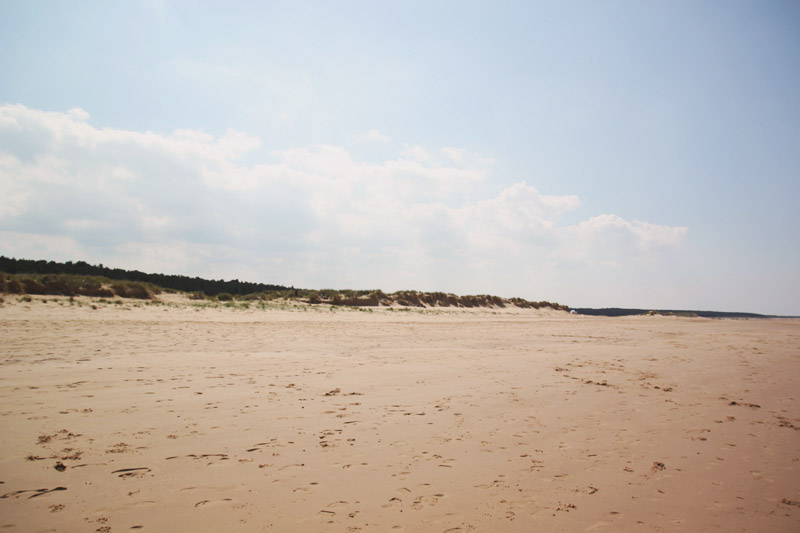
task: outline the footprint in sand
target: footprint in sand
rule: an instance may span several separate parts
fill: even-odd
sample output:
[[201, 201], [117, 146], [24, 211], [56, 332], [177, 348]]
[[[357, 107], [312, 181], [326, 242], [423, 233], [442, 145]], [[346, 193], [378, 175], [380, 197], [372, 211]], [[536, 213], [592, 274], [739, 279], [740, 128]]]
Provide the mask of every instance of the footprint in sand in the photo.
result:
[[382, 505], [383, 508], [391, 508], [393, 507], [398, 508], [402, 506], [402, 499], [398, 497], [392, 497], [387, 504]]
[[150, 472], [151, 469], [144, 467], [137, 467], [135, 468], [128, 468], [112, 471], [112, 474], [118, 474], [118, 477], [122, 478], [141, 477]]
[[431, 506], [435, 505], [444, 494], [436, 494], [432, 496], [421, 496], [415, 499], [411, 506], [416, 510], [420, 510], [427, 506]]
[[200, 455], [194, 454], [190, 454], [185, 456], [171, 456], [166, 458], [165, 460], [171, 460], [180, 458], [184, 457], [193, 459], [194, 460], [209, 460], [206, 466], [211, 466], [216, 464], [221, 461], [225, 461], [229, 460], [228, 454], [204, 454]]
[[288, 464], [283, 466], [278, 469], [281, 470], [281, 471], [288, 468], [293, 467], [303, 467], [306, 465], [303, 463], [296, 463], [294, 464]]
[[336, 508], [348, 505], [349, 503], [348, 501], [340, 500], [331, 503], [326, 506], [327, 509]]
[[52, 492], [68, 490], [66, 487], [57, 487], [52, 489], [42, 489], [22, 490], [10, 492], [2, 495], [0, 499], [12, 498], [17, 498], [24, 494], [29, 493], [35, 493], [31, 495], [26, 499], [32, 499]]
[[230, 498], [222, 498], [224, 499], [216, 500], [204, 500], [197, 502], [194, 506], [195, 508], [200, 507], [202, 507], [211, 504], [221, 504], [226, 502], [230, 502], [233, 500]]

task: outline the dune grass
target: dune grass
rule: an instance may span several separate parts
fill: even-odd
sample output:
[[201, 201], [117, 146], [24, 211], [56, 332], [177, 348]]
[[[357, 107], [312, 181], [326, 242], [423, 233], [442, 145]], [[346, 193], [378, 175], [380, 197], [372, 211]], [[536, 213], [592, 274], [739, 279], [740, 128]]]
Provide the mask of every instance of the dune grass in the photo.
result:
[[[513, 307], [529, 309], [547, 308], [567, 311], [569, 307], [546, 301], [530, 301], [520, 298], [504, 298], [487, 294], [459, 296], [451, 293], [404, 290], [388, 294], [380, 290], [296, 289], [281, 289], [260, 291], [242, 295], [223, 292], [210, 297], [201, 291], [185, 293], [191, 300], [222, 303], [231, 308], [248, 309], [251, 303], [263, 308], [269, 302], [295, 302], [314, 306], [325, 305], [332, 307], [371, 308], [376, 307], [431, 308], [500, 308]], [[117, 298], [145, 300], [156, 303], [155, 296], [163, 292], [179, 292], [157, 286], [152, 283], [111, 279], [100, 276], [89, 276], [69, 274], [14, 274], [0, 273], [0, 292], [7, 294], [30, 295], [44, 295], [85, 296], [110, 299]]]
[[66, 274], [31, 274], [25, 275], [0, 273], [0, 290], [5, 294], [39, 295], [86, 296], [104, 298], [125, 298], [151, 300], [163, 290], [152, 284], [141, 282], [111, 280], [107, 278], [96, 276], [86, 276]]

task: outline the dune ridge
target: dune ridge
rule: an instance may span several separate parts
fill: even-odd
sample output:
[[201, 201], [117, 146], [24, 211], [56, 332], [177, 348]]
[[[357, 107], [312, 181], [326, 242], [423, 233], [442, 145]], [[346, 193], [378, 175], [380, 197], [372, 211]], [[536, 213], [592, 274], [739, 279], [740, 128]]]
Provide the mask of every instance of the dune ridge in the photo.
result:
[[69, 274], [9, 274], [0, 272], [0, 292], [5, 294], [28, 295], [83, 296], [115, 298], [153, 299], [163, 293], [184, 295], [194, 300], [205, 300], [228, 301], [239, 300], [247, 302], [256, 301], [287, 300], [315, 304], [368, 307], [396, 305], [406, 307], [456, 307], [463, 308], [486, 307], [502, 308], [510, 306], [526, 309], [548, 308], [567, 311], [568, 307], [560, 304], [546, 301], [529, 301], [522, 298], [505, 298], [486, 294], [476, 295], [457, 295], [450, 293], [407, 290], [387, 294], [380, 290], [346, 290], [326, 289], [320, 290], [298, 289], [280, 289], [234, 294], [221, 292], [210, 296], [201, 291], [186, 292], [162, 287], [150, 282], [134, 281], [123, 279], [111, 279], [101, 276]]

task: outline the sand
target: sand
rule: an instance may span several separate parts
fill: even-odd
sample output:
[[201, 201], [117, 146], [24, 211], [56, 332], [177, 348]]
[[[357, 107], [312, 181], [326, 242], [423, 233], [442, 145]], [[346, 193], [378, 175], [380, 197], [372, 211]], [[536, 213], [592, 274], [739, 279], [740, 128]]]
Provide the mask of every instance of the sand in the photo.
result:
[[541, 311], [372, 311], [290, 308], [198, 308], [186, 300], [156, 305], [104, 302], [35, 297], [30, 303], [8, 295], [0, 311], [0, 527], [9, 531], [526, 531], [800, 531], [800, 320], [720, 320], [656, 317], [596, 318]]

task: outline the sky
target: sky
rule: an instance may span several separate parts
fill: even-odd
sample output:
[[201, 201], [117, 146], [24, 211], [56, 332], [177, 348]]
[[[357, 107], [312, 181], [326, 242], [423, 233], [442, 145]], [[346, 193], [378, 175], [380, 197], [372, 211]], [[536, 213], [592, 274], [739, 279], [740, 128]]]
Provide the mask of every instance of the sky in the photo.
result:
[[1, 0], [0, 15], [0, 254], [11, 257], [86, 262], [127, 269], [318, 288], [445, 291], [554, 301], [574, 307], [618, 307], [692, 309], [800, 315], [800, 3], [793, 1], [405, 1], [190, 2], [166, 0], [65, 2]]

